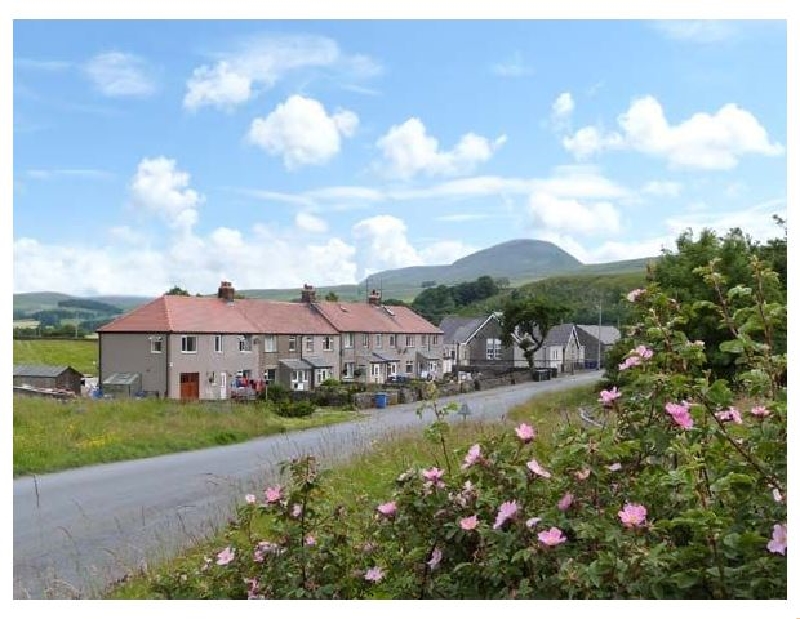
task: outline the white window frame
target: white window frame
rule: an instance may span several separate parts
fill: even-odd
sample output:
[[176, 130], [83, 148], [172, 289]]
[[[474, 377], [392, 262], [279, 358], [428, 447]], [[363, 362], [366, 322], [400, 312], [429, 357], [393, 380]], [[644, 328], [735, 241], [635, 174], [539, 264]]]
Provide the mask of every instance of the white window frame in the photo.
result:
[[345, 362], [343, 372], [343, 378], [351, 379], [355, 378], [355, 362]]
[[[406, 361], [405, 368], [405, 374], [413, 376], [414, 374], [414, 362], [412, 361]], [[410, 365], [410, 370], [409, 368]]]
[[163, 336], [150, 336], [150, 352], [153, 354], [161, 354], [163, 351]]
[[371, 372], [371, 377], [376, 378], [380, 377], [381, 373], [380, 372], [380, 366], [381, 364], [376, 363], [372, 363], [370, 368]]
[[486, 360], [502, 360], [502, 343], [500, 339], [494, 338], [487, 338], [486, 343]]
[[388, 364], [388, 374], [391, 375], [396, 375], [397, 373], [397, 362], [393, 362]]
[[427, 347], [428, 341], [428, 337], [426, 334], [422, 334], [424, 335], [421, 335], [421, 345], [423, 348]]
[[276, 334], [269, 334], [264, 336], [264, 352], [277, 352], [276, 339]]
[[378, 349], [382, 348], [382, 334], [375, 334], [375, 339], [374, 348]]
[[[181, 352], [184, 354], [197, 354], [198, 339], [196, 335], [181, 335]], [[191, 340], [194, 344], [194, 350], [188, 350], [188, 342]]]
[[223, 353], [223, 338], [222, 334], [217, 334], [213, 336], [213, 349], [215, 353]]
[[[271, 384], [274, 383], [277, 379], [277, 369], [275, 368], [266, 368], [264, 374], [264, 380], [267, 381], [271, 381], [270, 385]], [[270, 379], [269, 375], [270, 371], [272, 373], [272, 377]]]
[[343, 347], [346, 348], [353, 348], [354, 346], [354, 333], [350, 332], [348, 332], [343, 334], [344, 339], [344, 343]]
[[368, 333], [364, 333], [363, 335], [362, 333], [362, 346], [368, 348], [370, 345], [370, 338]]
[[438, 346], [438, 340], [439, 336], [438, 335], [434, 335], [432, 336], [433, 340], [432, 345], [436, 346], [437, 344]]
[[405, 335], [405, 347], [408, 348], [414, 348], [415, 346], [415, 339], [414, 335]]
[[252, 335], [241, 334], [239, 337], [238, 345], [240, 353], [251, 353], [253, 345], [253, 339]]
[[305, 351], [308, 352], [313, 352], [314, 350], [314, 340], [313, 336], [307, 336], [303, 339], [305, 339]]
[[323, 351], [333, 351], [334, 349], [334, 338], [331, 336], [325, 336], [323, 339]]
[[396, 347], [396, 335], [394, 334], [390, 334], [389, 337], [389, 347]]
[[297, 336], [295, 335], [290, 335], [288, 341], [288, 351], [291, 352], [296, 352], [297, 348], [296, 344], [297, 342]]

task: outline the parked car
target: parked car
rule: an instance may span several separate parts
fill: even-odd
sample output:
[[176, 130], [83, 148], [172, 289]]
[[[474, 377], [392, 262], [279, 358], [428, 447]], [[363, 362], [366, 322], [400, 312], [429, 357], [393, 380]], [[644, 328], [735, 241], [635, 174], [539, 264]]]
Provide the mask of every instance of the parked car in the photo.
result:
[[411, 382], [411, 378], [405, 375], [399, 374], [390, 374], [387, 378], [386, 384], [406, 384]]

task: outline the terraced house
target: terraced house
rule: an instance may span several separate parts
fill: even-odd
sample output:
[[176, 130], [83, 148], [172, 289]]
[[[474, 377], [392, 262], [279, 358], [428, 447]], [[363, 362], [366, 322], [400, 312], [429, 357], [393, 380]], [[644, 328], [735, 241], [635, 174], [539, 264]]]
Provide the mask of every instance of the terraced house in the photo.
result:
[[234, 380], [264, 381], [296, 390], [313, 389], [329, 378], [351, 381], [383, 383], [392, 373], [420, 377], [441, 374], [442, 354], [442, 332], [407, 308], [382, 306], [379, 294], [373, 292], [366, 303], [317, 302], [314, 287], [304, 286], [300, 303], [235, 298], [235, 291], [230, 282], [222, 281], [216, 298], [164, 295], [98, 329], [100, 383], [114, 373], [138, 374], [143, 392], [164, 397], [187, 399], [228, 399]]

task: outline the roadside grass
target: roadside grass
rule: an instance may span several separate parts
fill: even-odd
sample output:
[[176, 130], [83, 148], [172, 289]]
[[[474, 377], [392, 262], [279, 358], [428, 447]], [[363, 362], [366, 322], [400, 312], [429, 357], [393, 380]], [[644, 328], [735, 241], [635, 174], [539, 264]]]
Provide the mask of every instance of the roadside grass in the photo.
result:
[[50, 340], [46, 339], [13, 339], [13, 361], [14, 365], [21, 364], [69, 365], [84, 374], [96, 375], [97, 371], [98, 344], [97, 340]]
[[42, 473], [95, 464], [140, 458], [247, 441], [254, 438], [342, 422], [357, 418], [358, 413], [342, 410], [320, 410], [306, 418], [283, 418], [276, 415], [268, 403], [242, 404], [230, 402], [202, 403], [182, 403], [170, 400], [96, 400], [81, 398], [64, 403], [49, 399], [19, 396], [14, 398], [13, 421], [13, 476]]
[[[324, 484], [325, 500], [329, 505], [344, 505], [347, 509], [347, 524], [350, 543], [359, 543], [367, 521], [373, 517], [375, 505], [389, 499], [398, 475], [409, 468], [437, 466], [445, 467], [441, 447], [431, 443], [424, 438], [420, 429], [395, 432], [383, 439], [364, 445], [364, 451], [326, 471]], [[454, 421], [448, 439], [448, 449], [453, 466], [459, 466], [467, 447], [505, 430], [510, 431], [523, 420], [537, 429], [537, 443], [545, 451], [551, 448], [550, 439], [566, 420], [565, 413], [569, 410], [572, 414], [578, 406], [595, 403], [597, 399], [595, 386], [589, 385], [559, 392], [542, 394], [511, 410], [504, 420], [492, 422]], [[148, 572], [129, 576], [121, 583], [106, 593], [106, 599], [161, 599], [166, 596], [159, 586], [159, 574], [191, 574], [198, 570], [206, 557], [213, 557], [222, 548], [229, 545], [243, 548], [248, 545], [244, 532], [233, 526], [220, 531], [160, 565], [151, 566]], [[256, 516], [252, 531], [268, 531], [266, 519]]]

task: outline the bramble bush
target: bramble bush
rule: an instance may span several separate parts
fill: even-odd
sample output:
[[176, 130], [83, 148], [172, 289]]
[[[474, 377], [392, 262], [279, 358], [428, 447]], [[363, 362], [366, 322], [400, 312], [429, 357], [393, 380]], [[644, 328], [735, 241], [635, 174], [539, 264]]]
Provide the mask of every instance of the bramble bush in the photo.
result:
[[737, 357], [737, 371], [731, 382], [709, 376], [703, 341], [690, 341], [680, 329], [694, 309], [668, 298], [655, 284], [627, 294], [637, 318], [632, 330], [637, 342], [618, 369], [626, 376], [625, 385], [600, 391], [593, 424], [561, 427], [548, 449], [526, 423], [458, 453], [448, 448], [448, 409], [433, 405], [435, 420], [425, 431], [427, 438], [441, 447], [441, 458], [427, 468], [402, 471], [391, 494], [364, 514], [347, 514], [344, 507], [329, 504], [314, 457], [305, 457], [289, 464], [290, 482], [265, 490], [263, 499], [248, 495], [229, 534], [230, 543], [193, 572], [158, 576], [157, 589], [167, 597], [391, 599], [429, 598], [466, 599], [751, 599], [786, 598], [786, 354], [775, 354], [774, 339], [786, 329], [786, 311], [775, 274], [754, 254], [748, 259], [755, 286], [728, 285], [714, 261], [696, 271], [716, 294], [717, 302], [701, 301], [704, 309], [713, 309], [731, 336], [719, 348]]

